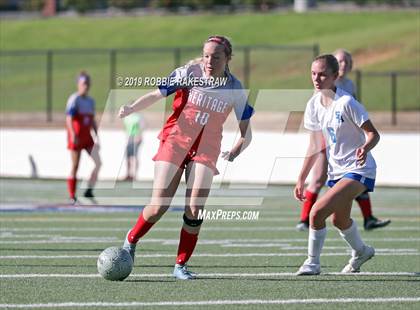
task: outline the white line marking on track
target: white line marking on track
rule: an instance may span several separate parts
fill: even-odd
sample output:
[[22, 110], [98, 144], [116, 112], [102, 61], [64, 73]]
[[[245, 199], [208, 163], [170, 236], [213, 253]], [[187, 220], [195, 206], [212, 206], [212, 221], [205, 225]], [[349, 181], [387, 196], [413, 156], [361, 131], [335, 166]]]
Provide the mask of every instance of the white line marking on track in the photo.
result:
[[323, 298], [311, 299], [287, 299], [265, 300], [258, 299], [242, 300], [217, 300], [195, 301], [187, 301], [135, 302], [76, 302], [56, 303], [34, 304], [0, 304], [0, 308], [58, 308], [103, 307], [115, 307], [119, 308], [124, 307], [141, 307], [172, 306], [176, 307], [185, 306], [208, 306], [231, 305], [243, 305], [284, 304], [331, 304], [354, 303], [385, 303], [418, 302], [420, 301], [420, 297], [388, 297], [386, 298], [349, 298], [327, 299]]
[[[102, 218], [72, 217], [68, 218], [62, 217], [15, 217], [11, 218], [7, 217], [0, 218], [0, 222], [28, 222], [32, 223], [47, 222], [75, 222], [80, 223], [84, 222], [93, 223], [99, 223], [126, 222], [128, 223], [136, 221], [136, 216], [131, 217], [109, 218]], [[296, 216], [291, 217], [277, 217], [265, 218], [259, 217], [257, 222], [296, 222], [297, 220]], [[420, 218], [413, 217], [401, 218], [402, 217], [396, 218], [394, 216], [391, 220], [401, 222], [420, 222]], [[180, 223], [182, 222], [181, 217], [177, 218], [165, 218], [163, 222]]]
[[[250, 227], [245, 224], [241, 227], [233, 227], [215, 226], [211, 226], [203, 227], [203, 230], [207, 232], [213, 231], [218, 232], [260, 232], [283, 231], [296, 231], [295, 226], [283, 227], [272, 226], [258, 227]], [[49, 231], [74, 231], [81, 232], [83, 231], [98, 232], [125, 231], [126, 232], [128, 228], [100, 228], [102, 227], [95, 228], [91, 227], [87, 228], [83, 227], [78, 228], [56, 227], [46, 227], [42, 228], [1, 228], [0, 232], [21, 231], [40, 231], [44, 232]], [[387, 227], [385, 231], [420, 231], [420, 226], [406, 226], [404, 227]], [[152, 230], [158, 232], [177, 232], [181, 229], [178, 227], [169, 228], [161, 227], [157, 227]], [[363, 231], [363, 228], [359, 228], [359, 230]]]
[[[28, 222], [32, 223], [51, 222], [75, 222], [80, 223], [84, 222], [93, 223], [101, 223], [124, 222], [128, 223], [136, 221], [136, 217], [128, 218], [111, 218], [107, 219], [103, 218], [62, 218], [58, 217], [54, 218], [39, 218], [35, 217], [33, 218], [0, 218], [0, 222]], [[258, 218], [258, 222], [295, 222], [297, 217], [282, 217], [280, 218]], [[182, 217], [177, 218], [165, 218], [164, 222], [178, 223], [182, 223]], [[412, 218], [408, 218], [406, 222], [416, 222]], [[242, 220], [238, 222], [242, 222], [246, 220]]]
[[[307, 253], [305, 252], [301, 252], [297, 253], [225, 253], [221, 254], [211, 253], [198, 253], [194, 254], [194, 258], [201, 257], [296, 257], [306, 257]], [[88, 259], [93, 258], [97, 258], [99, 254], [97, 255], [91, 255], [86, 254], [82, 255], [4, 255], [0, 256], [0, 259], [4, 260], [5, 259], [65, 259], [84, 258]], [[420, 256], [420, 252], [410, 252], [388, 251], [386, 252], [381, 252], [375, 254], [378, 256]], [[153, 254], [143, 254], [139, 255], [142, 259], [151, 258], [174, 257], [174, 254], [162, 254], [157, 253]], [[349, 256], [351, 252], [345, 253], [342, 252], [338, 253], [322, 253], [322, 256]]]
[[[100, 274], [49, 274], [35, 273], [33, 274], [4, 274], [0, 275], [0, 278], [6, 279], [15, 278], [100, 278]], [[281, 273], [202, 273], [198, 274], [198, 278], [217, 277], [285, 277], [294, 276], [297, 274], [290, 272], [283, 272]], [[347, 274], [339, 272], [328, 272], [320, 274], [323, 276], [391, 276], [401, 276], [420, 277], [420, 273], [410, 272], [364, 272]], [[130, 278], [171, 278], [174, 276], [169, 273], [152, 273], [146, 274], [130, 274]]]
[[[307, 243], [307, 238], [274, 238], [270, 239], [260, 238], [234, 238], [230, 239], [200, 239], [199, 242], [201, 244], [219, 244], [248, 243], [294, 243], [300, 243], [302, 242]], [[375, 242], [416, 242], [420, 241], [420, 238], [409, 237], [407, 238], [396, 238], [391, 237], [387, 238], [363, 238], [364, 241]], [[41, 235], [21, 234], [17, 235], [11, 232], [4, 232], [0, 233], [0, 237], [3, 233], [6, 239], [6, 235], [11, 238], [28, 238], [41, 236], [44, 237], [51, 237], [74, 238], [57, 235], [56, 233]], [[179, 239], [160, 238], [149, 238], [147, 237], [143, 239], [142, 238], [141, 243], [154, 243], [177, 244], [179, 243]], [[343, 242], [343, 239], [339, 238], [327, 238], [328, 242]], [[90, 239], [97, 239], [97, 236], [86, 236], [83, 238]], [[101, 237], [104, 238], [118, 238], [116, 237]], [[122, 241], [124, 239], [120, 238], [118, 240]]]

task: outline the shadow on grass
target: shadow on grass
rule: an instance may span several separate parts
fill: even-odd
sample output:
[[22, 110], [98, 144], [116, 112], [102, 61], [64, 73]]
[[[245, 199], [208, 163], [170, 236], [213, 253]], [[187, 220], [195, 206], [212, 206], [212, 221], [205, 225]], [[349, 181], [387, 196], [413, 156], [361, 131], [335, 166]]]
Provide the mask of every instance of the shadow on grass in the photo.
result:
[[137, 283], [164, 283], [162, 282], [169, 283], [174, 283], [177, 281], [174, 279], [165, 279], [161, 278], [163, 279], [129, 279], [124, 281], [124, 282]]

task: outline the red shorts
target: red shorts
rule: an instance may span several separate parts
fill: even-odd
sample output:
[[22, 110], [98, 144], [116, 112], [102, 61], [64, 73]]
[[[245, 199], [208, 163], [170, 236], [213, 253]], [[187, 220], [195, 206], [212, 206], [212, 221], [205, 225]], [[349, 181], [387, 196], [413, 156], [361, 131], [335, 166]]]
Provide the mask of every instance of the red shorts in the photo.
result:
[[184, 147], [179, 143], [170, 139], [160, 142], [159, 148], [157, 154], [153, 158], [154, 161], [163, 161], [172, 163], [181, 168], [185, 168], [189, 162], [193, 161], [204, 165], [210, 168], [214, 172], [214, 176], [220, 174], [216, 167], [216, 164], [220, 151], [210, 150], [204, 146], [203, 147], [199, 146], [197, 149], [188, 147]]
[[86, 149], [87, 152], [90, 153], [94, 145], [94, 143], [93, 139], [90, 134], [89, 135], [85, 135], [77, 136], [78, 140], [77, 146], [76, 144], [75, 146], [74, 142], [68, 134], [68, 143], [67, 148], [70, 150], [74, 150], [79, 151], [85, 149]]

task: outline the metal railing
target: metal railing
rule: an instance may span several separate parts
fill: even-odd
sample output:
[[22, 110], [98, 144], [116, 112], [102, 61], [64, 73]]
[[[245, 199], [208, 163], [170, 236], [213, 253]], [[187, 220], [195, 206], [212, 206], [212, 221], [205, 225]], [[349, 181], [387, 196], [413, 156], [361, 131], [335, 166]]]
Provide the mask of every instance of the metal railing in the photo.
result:
[[[389, 71], [379, 72], [367, 71], [355, 70], [356, 92], [357, 99], [363, 103], [362, 92], [362, 88], [363, 84], [362, 81], [366, 78], [373, 78], [384, 77], [389, 78], [389, 87], [391, 119], [392, 125], [397, 125], [397, 81], [398, 77], [406, 76], [411, 77], [415, 76], [420, 77], [420, 71]], [[416, 94], [412, 94], [412, 96], [416, 96]], [[419, 106], [420, 109], [420, 102], [418, 102]], [[419, 85], [417, 82], [417, 88]]]
[[[116, 80], [118, 61], [117, 63], [118, 55], [156, 53], [172, 53], [173, 57], [173, 68], [181, 66], [183, 53], [200, 52], [200, 47], [179, 47], [175, 48], [129, 48], [107, 49], [71, 49], [27, 50], [20, 50], [0, 51], [0, 57], [14, 57], [45, 56], [45, 69], [46, 79], [45, 88], [46, 108], [47, 122], [52, 121], [54, 81], [54, 60], [57, 56], [64, 55], [72, 56], [77, 55], [108, 55], [109, 59], [109, 88], [113, 90], [116, 86]], [[249, 89], [251, 77], [251, 62], [252, 52], [257, 51], [289, 51], [291, 52], [302, 51], [310, 53], [306, 60], [310, 61], [314, 57], [319, 54], [319, 44], [300, 46], [279, 45], [273, 46], [269, 45], [239, 46], [235, 46], [235, 55], [243, 53], [243, 61], [242, 66], [244, 87]]]
[[[26, 50], [18, 50], [0, 51], [0, 63], [2, 67], [4, 82], [10, 79], [3, 66], [12, 71], [21, 70], [21, 67], [16, 67], [16, 60], [27, 57], [30, 61], [21, 66], [26, 70], [30, 70], [31, 66], [36, 66], [36, 71], [37, 84], [33, 86], [37, 91], [37, 97], [29, 99], [43, 103], [45, 101], [46, 118], [48, 122], [52, 121], [53, 115], [53, 106], [54, 98], [61, 103], [67, 90], [60, 89], [60, 83], [63, 78], [63, 72], [56, 71], [56, 67], [63, 69], [63, 64], [69, 67], [64, 69], [66, 76], [73, 75], [81, 69], [80, 65], [66, 64], [79, 57], [83, 57], [85, 63], [91, 59], [87, 56], [94, 56], [94, 59], [102, 57], [100, 64], [95, 64], [102, 70], [101, 85], [108, 83], [110, 89], [116, 88], [116, 78], [120, 69], [119, 64], [127, 70], [127, 63], [133, 62], [129, 55], [142, 56], [138, 59], [152, 55], [159, 57], [164, 54], [172, 55], [172, 59], [165, 56], [165, 62], [169, 58], [169, 63], [162, 64], [166, 71], [181, 66], [185, 57], [200, 53], [200, 47], [178, 47], [174, 48], [152, 48], [84, 49]], [[291, 84], [293, 88], [310, 87], [310, 81], [307, 77], [308, 67], [313, 58], [319, 54], [319, 44], [303, 46], [275, 45], [235, 46], [235, 63], [242, 75], [241, 79], [245, 88], [253, 87], [259, 83], [256, 87], [265, 87], [266, 80], [274, 80], [279, 73], [288, 76], [289, 72], [281, 67], [291, 62], [296, 61], [294, 65], [299, 68], [299, 85]], [[357, 91], [358, 100], [368, 104], [368, 110], [370, 101], [381, 100], [381, 104], [387, 104], [388, 99], [369, 98], [369, 88], [371, 80], [379, 78], [389, 78], [389, 91], [386, 87], [386, 92], [389, 92], [391, 117], [393, 126], [397, 124], [398, 97], [398, 81], [400, 77], [420, 77], [420, 71], [404, 71], [370, 72], [355, 70], [354, 75]], [[407, 95], [403, 100], [410, 98], [412, 106], [418, 95], [418, 83], [417, 85], [417, 94]], [[11, 57], [13, 64], [8, 68], [8, 63], [3, 61], [2, 57]], [[7, 101], [16, 93], [9, 93], [3, 96]], [[153, 66], [158, 65], [161, 58], [153, 58]], [[40, 95], [38, 89], [45, 87], [45, 97]], [[45, 71], [45, 86], [41, 78]], [[19, 102], [26, 99], [27, 96], [15, 100]], [[274, 87], [282, 87], [275, 80]], [[263, 73], [261, 71], [261, 66], [265, 68]], [[2, 86], [3, 93], [7, 87]], [[261, 75], [265, 73], [265, 77], [261, 79]], [[274, 57], [272, 60], [265, 57]], [[45, 70], [42, 66], [45, 61]], [[26, 74], [23, 70], [22, 77]], [[33, 60], [30, 56], [36, 56]], [[105, 93], [106, 87], [102, 87]], [[272, 71], [275, 67], [277, 71]]]

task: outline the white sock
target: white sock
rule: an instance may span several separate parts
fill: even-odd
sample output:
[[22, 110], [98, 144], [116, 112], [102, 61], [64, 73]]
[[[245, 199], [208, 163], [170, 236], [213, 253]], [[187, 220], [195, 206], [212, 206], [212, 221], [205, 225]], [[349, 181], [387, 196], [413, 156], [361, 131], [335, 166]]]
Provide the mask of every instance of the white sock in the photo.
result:
[[339, 230], [339, 232], [341, 236], [353, 250], [353, 255], [362, 252], [365, 246], [365, 244], [361, 238], [361, 237], [358, 231], [356, 222], [352, 220], [352, 224], [349, 229], [343, 230]]
[[311, 228], [309, 228], [308, 246], [308, 259], [309, 263], [314, 264], [320, 264], [320, 256], [322, 249], [326, 236], [327, 230], [325, 226], [324, 228], [319, 230], [315, 230]]

